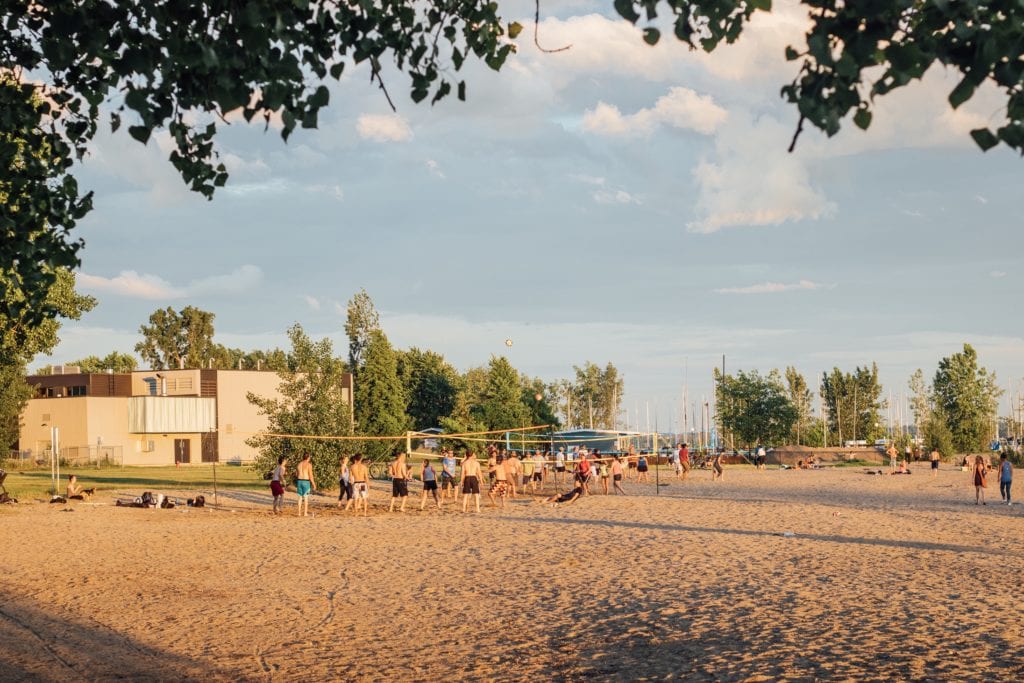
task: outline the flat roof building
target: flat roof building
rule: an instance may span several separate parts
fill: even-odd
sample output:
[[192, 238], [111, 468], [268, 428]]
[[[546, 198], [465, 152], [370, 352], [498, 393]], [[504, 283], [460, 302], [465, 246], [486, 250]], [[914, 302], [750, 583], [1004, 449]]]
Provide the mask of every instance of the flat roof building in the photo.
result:
[[[60, 457], [77, 462], [111, 461], [129, 465], [158, 465], [216, 462], [242, 463], [253, 460], [258, 453], [244, 442], [251, 436], [267, 428], [267, 420], [247, 398], [248, 393], [279, 399], [280, 375], [274, 371], [185, 369], [136, 371], [129, 373], [81, 373], [72, 367], [64, 367], [59, 374], [29, 376], [26, 381], [37, 390], [23, 412], [18, 448], [25, 458], [47, 460], [52, 448], [52, 428], [57, 427]], [[353, 392], [352, 375], [345, 375], [343, 393], [350, 405]]]

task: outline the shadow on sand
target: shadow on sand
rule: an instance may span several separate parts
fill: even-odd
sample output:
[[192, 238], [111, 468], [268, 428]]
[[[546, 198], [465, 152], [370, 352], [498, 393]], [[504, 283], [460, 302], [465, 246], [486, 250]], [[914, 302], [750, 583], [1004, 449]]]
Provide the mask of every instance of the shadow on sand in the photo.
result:
[[[131, 680], [238, 680], [243, 674], [223, 670], [193, 659], [158, 649], [140, 642], [98, 622], [88, 623], [77, 616], [61, 614], [60, 610], [44, 606], [31, 599], [0, 592], [0, 681]], [[187, 624], [173, 623], [168, 628], [188, 628]], [[153, 640], [159, 640], [160, 633], [153, 633]]]

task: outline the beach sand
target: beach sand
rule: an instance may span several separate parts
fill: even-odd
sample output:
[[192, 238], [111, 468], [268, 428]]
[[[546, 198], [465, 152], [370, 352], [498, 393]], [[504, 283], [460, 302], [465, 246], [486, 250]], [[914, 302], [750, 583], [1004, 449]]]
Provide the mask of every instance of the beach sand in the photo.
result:
[[113, 507], [113, 495], [69, 506], [28, 503], [0, 507], [0, 679], [49, 681], [130, 679], [181, 680], [684, 680], [707, 681], [845, 680], [1021, 680], [1024, 676], [1024, 619], [1020, 575], [1024, 562], [1024, 506], [999, 506], [997, 485], [990, 484], [988, 506], [976, 506], [967, 473], [946, 466], [934, 480], [924, 465], [909, 476], [866, 476], [861, 469], [794, 471], [727, 469], [724, 482], [711, 482], [707, 470], [660, 488], [627, 484], [628, 497], [594, 496], [557, 508], [525, 500], [510, 502], [504, 512], [418, 511], [418, 482], [405, 514], [387, 513], [385, 484], [375, 483], [370, 517], [362, 518], [327, 508], [333, 498], [314, 498], [315, 518], [295, 518], [293, 493], [286, 517], [269, 515], [270, 495], [220, 491], [221, 509], [140, 510]]

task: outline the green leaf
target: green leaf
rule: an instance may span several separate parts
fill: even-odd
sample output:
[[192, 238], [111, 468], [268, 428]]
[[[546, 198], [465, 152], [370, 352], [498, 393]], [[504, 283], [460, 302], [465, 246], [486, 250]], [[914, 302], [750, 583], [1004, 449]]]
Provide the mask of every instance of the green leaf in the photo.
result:
[[971, 98], [974, 93], [976, 86], [969, 76], [963, 79], [954, 89], [950, 94], [948, 98], [950, 105], [955, 109]]
[[510, 39], [514, 39], [518, 37], [523, 30], [523, 26], [518, 22], [510, 22], [508, 26], [507, 32]]
[[660, 31], [655, 28], [645, 28], [643, 31], [643, 40], [648, 44], [652, 46], [656, 45], [660, 38]]
[[640, 17], [640, 16], [635, 10], [633, 0], [614, 0], [614, 6], [619, 15], [628, 21], [635, 24]]
[[986, 128], [979, 128], [971, 131], [970, 134], [978, 146], [984, 151], [986, 151], [996, 146], [999, 142], [997, 137], [990, 131]]
[[788, 61], [792, 61], [796, 60], [800, 58], [800, 53], [795, 49], [791, 46], [787, 46], [785, 50], [785, 57]]
[[872, 118], [872, 112], [865, 108], [858, 108], [854, 115], [854, 123], [863, 130], [866, 130], [870, 125]]
[[130, 126], [128, 129], [129, 135], [145, 145], [147, 143], [152, 131], [151, 128], [144, 126]]

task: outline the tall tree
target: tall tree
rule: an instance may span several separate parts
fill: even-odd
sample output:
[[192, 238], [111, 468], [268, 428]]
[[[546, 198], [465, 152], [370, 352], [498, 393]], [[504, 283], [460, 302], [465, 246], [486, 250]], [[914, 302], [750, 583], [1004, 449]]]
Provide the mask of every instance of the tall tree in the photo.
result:
[[812, 423], [811, 410], [813, 399], [813, 394], [809, 389], [806, 381], [802, 374], [797, 371], [795, 367], [787, 367], [785, 371], [786, 389], [788, 398], [796, 411], [796, 420], [793, 427], [792, 442], [798, 445], [806, 443], [805, 438]]
[[150, 364], [153, 369], [160, 369], [185, 367], [194, 368], [205, 367], [214, 348], [213, 340], [214, 328], [213, 324], [214, 314], [192, 306], [187, 306], [179, 312], [170, 307], [156, 310], [149, 318], [149, 325], [142, 325], [139, 330], [144, 339], [136, 345], [135, 350], [145, 362]]
[[522, 390], [518, 373], [504, 356], [492, 356], [488, 366], [487, 379], [482, 401], [474, 411], [488, 430], [511, 429], [527, 426], [529, 414], [522, 400]]
[[842, 442], [854, 440], [872, 442], [884, 434], [884, 427], [881, 422], [881, 410], [883, 406], [881, 399], [882, 388], [878, 378], [877, 364], [872, 363], [871, 368], [857, 366], [853, 373], [844, 373], [837, 368], [823, 377], [822, 389], [823, 397], [829, 416], [829, 428]]
[[532, 425], [550, 425], [552, 429], [556, 429], [561, 425], [556, 413], [557, 397], [550, 394], [550, 386], [546, 384], [539, 378], [530, 378], [523, 374], [521, 378], [522, 386], [522, 402], [526, 408], [528, 415], [527, 421]]
[[[359, 386], [359, 375], [365, 362], [364, 355], [374, 331], [380, 330], [379, 315], [365, 289], [361, 289], [348, 303], [345, 330], [348, 340], [348, 367], [354, 378], [357, 386]], [[360, 399], [357, 391], [357, 407]]]
[[910, 401], [910, 406], [914, 416], [915, 426], [915, 434], [920, 437], [923, 433], [924, 425], [929, 418], [933, 401], [922, 370], [918, 369], [909, 377], [908, 386], [911, 392]]
[[[33, 391], [25, 380], [28, 362], [38, 354], [50, 354], [59, 342], [60, 320], [55, 317], [36, 322], [7, 318], [2, 311], [7, 310], [6, 306], [0, 309], [0, 417], [0, 447], [6, 447], [18, 439], [21, 423], [21, 414]], [[56, 312], [62, 318], [77, 320], [97, 304], [93, 297], [78, 294], [75, 290], [75, 275], [63, 268], [54, 273], [54, 279], [47, 292], [47, 307]], [[9, 299], [8, 304], [17, 307], [18, 302], [25, 302], [18, 287], [3, 287], [0, 292]], [[9, 282], [14, 276], [11, 272], [0, 270], [0, 283]]]
[[582, 367], [574, 366], [575, 380], [573, 385], [572, 412], [572, 422], [577, 425], [601, 429], [614, 429], [620, 409], [624, 388], [624, 382], [615, 366], [609, 362], [603, 369], [588, 360]]
[[[267, 433], [306, 436], [333, 436], [350, 435], [352, 430], [350, 409], [343, 391], [345, 366], [343, 361], [334, 357], [333, 347], [329, 338], [314, 342], [298, 323], [288, 330], [291, 347], [288, 370], [280, 371], [279, 398], [259, 396], [250, 392], [246, 397], [268, 420]], [[336, 480], [338, 458], [352, 449], [349, 441], [273, 437], [259, 434], [246, 441], [252, 447], [259, 450], [253, 468], [264, 473], [276, 466], [278, 456], [286, 456], [292, 474], [304, 452], [310, 452], [316, 480], [325, 487]]]
[[[358, 435], [377, 436], [395, 436], [403, 434], [408, 429], [408, 419], [405, 413], [406, 398], [404, 390], [398, 376], [396, 355], [382, 330], [372, 330], [365, 348], [364, 361], [356, 391], [358, 397], [356, 401], [356, 427]], [[399, 444], [404, 448], [404, 443], [381, 440], [368, 440], [362, 445], [364, 453], [372, 459], [386, 458]]]
[[767, 377], [762, 377], [756, 370], [749, 372], [739, 371], [734, 375], [723, 375], [716, 367], [714, 374], [716, 385], [716, 413], [719, 424], [723, 431], [731, 433], [735, 440], [748, 447], [761, 443], [778, 444], [785, 443], [790, 436], [797, 418], [797, 410], [788, 397], [780, 375], [774, 371]]
[[940, 360], [933, 384], [933, 389], [936, 406], [943, 412], [952, 436], [953, 446], [961, 452], [983, 449], [988, 438], [994, 434], [998, 397], [1003, 393], [996, 383], [995, 375], [978, 366], [977, 354], [971, 345], [964, 343], [962, 351]]
[[420, 430], [439, 426], [441, 417], [447, 416], [454, 410], [458, 386], [458, 371], [439, 354], [432, 351], [423, 351], [414, 347], [404, 352], [396, 352], [398, 375], [407, 399], [406, 412], [410, 419], [413, 429]]

